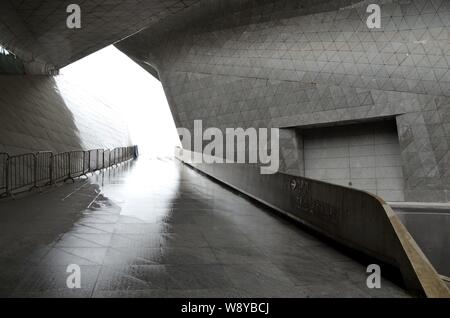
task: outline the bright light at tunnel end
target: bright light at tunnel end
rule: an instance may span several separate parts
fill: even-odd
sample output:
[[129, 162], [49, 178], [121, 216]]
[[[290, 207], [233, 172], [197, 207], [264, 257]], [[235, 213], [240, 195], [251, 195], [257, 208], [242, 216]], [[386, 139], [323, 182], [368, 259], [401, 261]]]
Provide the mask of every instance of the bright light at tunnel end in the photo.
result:
[[174, 122], [161, 84], [158, 80], [113, 46], [108, 46], [62, 69], [56, 81], [66, 80], [81, 87], [88, 92], [102, 100], [120, 113], [122, 118], [127, 122], [132, 143], [139, 146], [141, 157], [172, 156], [175, 147], [180, 145]]

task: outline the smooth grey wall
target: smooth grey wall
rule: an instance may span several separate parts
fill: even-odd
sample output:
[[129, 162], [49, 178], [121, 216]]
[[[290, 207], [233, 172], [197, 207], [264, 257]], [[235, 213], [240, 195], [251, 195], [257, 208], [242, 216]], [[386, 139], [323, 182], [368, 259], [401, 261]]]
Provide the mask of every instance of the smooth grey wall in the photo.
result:
[[311, 129], [302, 131], [304, 147], [305, 177], [365, 190], [378, 195], [388, 201], [404, 201], [404, 185], [401, 155], [395, 122], [388, 122], [370, 123]]

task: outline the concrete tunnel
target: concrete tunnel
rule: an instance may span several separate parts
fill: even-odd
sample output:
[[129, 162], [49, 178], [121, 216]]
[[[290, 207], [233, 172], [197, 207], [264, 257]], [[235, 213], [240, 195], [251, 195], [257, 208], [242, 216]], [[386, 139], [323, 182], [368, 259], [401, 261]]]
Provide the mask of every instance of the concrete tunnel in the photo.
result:
[[[71, 1], [41, 0], [6, 0], [0, 4], [0, 190], [0, 245], [5, 252], [0, 257], [0, 294], [4, 297], [294, 297], [449, 297], [450, 272], [449, 233], [450, 217], [450, 5], [449, 1], [416, 0], [368, 1], [352, 0], [211, 0], [85, 1], [74, 6]], [[131, 138], [126, 122], [111, 106], [67, 83], [71, 94], [56, 85], [60, 69], [112, 44], [161, 82], [182, 146], [175, 149], [173, 157], [154, 159], [139, 157], [139, 147]], [[87, 282], [80, 289], [66, 287], [67, 265], [78, 264]], [[383, 288], [368, 288], [366, 271], [369, 264], [381, 266]], [[262, 173], [269, 164], [276, 170]]]

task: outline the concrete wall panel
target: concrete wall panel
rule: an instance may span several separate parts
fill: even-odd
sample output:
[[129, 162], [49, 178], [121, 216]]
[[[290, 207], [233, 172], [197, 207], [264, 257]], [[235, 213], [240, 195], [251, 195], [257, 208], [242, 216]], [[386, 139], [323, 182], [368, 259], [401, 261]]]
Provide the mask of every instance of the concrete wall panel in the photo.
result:
[[332, 183], [356, 188], [368, 191], [381, 196], [387, 201], [404, 201], [404, 184], [399, 142], [395, 122], [390, 122], [369, 123], [336, 127], [316, 128], [302, 131], [304, 147], [305, 169], [305, 176], [309, 178], [326, 181]]
[[6, 152], [10, 154], [16, 154], [33, 151], [47, 151], [62, 152], [71, 150], [105, 148], [114, 148], [131, 144], [127, 125], [118, 111], [61, 78], [57, 80], [53, 77], [24, 75], [26, 76], [0, 76], [0, 152]]

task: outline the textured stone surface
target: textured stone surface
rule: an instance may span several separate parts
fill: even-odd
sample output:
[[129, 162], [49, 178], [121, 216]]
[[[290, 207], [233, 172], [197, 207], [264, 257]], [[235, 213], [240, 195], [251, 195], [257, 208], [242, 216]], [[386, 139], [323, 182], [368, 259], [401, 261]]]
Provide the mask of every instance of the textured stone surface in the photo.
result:
[[[450, 73], [449, 33], [450, 5], [448, 1], [396, 0], [380, 1], [382, 16], [382, 29], [372, 31], [366, 27], [368, 1], [267, 1], [239, 3], [233, 2], [210, 2], [210, 7], [187, 10], [183, 17], [169, 24], [169, 32], [157, 27], [151, 27], [119, 43], [118, 47], [135, 59], [149, 64], [156, 69], [163, 84], [177, 125], [192, 128], [194, 119], [202, 119], [205, 127], [279, 127], [284, 128], [318, 126], [326, 124], [342, 124], [348, 121], [369, 121], [388, 117], [396, 119], [402, 160], [406, 200], [448, 201], [450, 185], [449, 153]], [[302, 167], [296, 150], [301, 143], [291, 130], [282, 141], [282, 171], [301, 173]]]
[[[78, 1], [66, 0], [5, 0], [0, 3], [0, 43], [9, 48], [21, 57], [26, 63], [27, 71], [32, 74], [46, 74], [55, 70], [138, 31], [143, 28], [180, 12], [192, 5], [199, 2], [199, 0], [137, 0], [133, 1], [111, 0], [82, 0]], [[69, 29], [66, 25], [66, 20], [69, 15], [66, 11], [67, 6], [74, 3], [81, 7], [81, 29]]]
[[0, 76], [0, 152], [15, 154], [33, 151], [42, 151], [47, 150], [58, 152], [83, 149], [112, 148], [130, 145], [131, 141], [129, 137], [127, 124], [123, 120], [118, 110], [111, 107], [66, 81], [60, 75], [58, 79], [46, 76]]
[[[0, 295], [14, 297], [331, 297], [409, 297], [404, 289], [382, 276], [382, 289], [368, 289], [366, 285], [368, 260], [355, 260], [352, 255], [331, 247], [317, 237], [280, 217], [225, 188], [221, 185], [177, 162], [165, 160], [140, 161], [126, 164], [92, 177], [91, 182], [70, 184], [39, 195], [34, 195], [18, 200], [0, 203]], [[67, 289], [67, 264], [78, 264], [81, 268], [81, 289]], [[142, 178], [146, 180], [143, 187]]]

